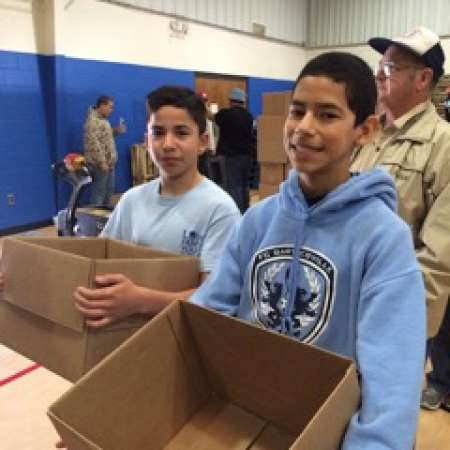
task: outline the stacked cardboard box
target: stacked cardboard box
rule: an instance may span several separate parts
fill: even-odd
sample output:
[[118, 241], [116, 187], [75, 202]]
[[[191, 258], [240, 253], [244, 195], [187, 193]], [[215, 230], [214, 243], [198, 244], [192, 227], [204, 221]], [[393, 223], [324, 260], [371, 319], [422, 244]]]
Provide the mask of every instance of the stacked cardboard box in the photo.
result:
[[445, 119], [445, 114], [444, 103], [447, 97], [446, 90], [450, 85], [450, 74], [446, 74], [442, 76], [432, 92], [432, 100], [437, 109], [438, 113]]
[[153, 162], [149, 154], [146, 144], [136, 144], [131, 147], [130, 151], [131, 155], [131, 169], [133, 181], [133, 185], [136, 185], [144, 183], [152, 179], [157, 177], [159, 173], [157, 166]]
[[174, 303], [99, 364], [50, 407], [48, 415], [68, 448], [79, 449], [138, 450], [142, 449], [165, 450], [338, 450], [348, 422], [359, 405], [359, 388], [355, 366], [351, 360], [217, 313], [184, 302]]
[[95, 287], [95, 275], [105, 273], [123, 273], [138, 285], [174, 292], [196, 287], [199, 281], [198, 258], [149, 249], [118, 241], [94, 238], [61, 238], [7, 238], [4, 242], [0, 270], [5, 273], [6, 281], [0, 304], [0, 342], [39, 363], [69, 380], [75, 381], [136, 331], [149, 320], [148, 316], [138, 315], [127, 318], [100, 329], [88, 329], [81, 314], [75, 309], [73, 293], [77, 286]]
[[283, 129], [285, 120], [287, 115], [292, 93], [290, 91], [282, 92], [267, 93], [263, 94], [263, 115], [258, 118], [258, 160], [260, 164], [260, 174], [259, 197], [260, 199], [278, 192], [279, 184], [286, 178], [288, 170], [287, 166], [288, 160], [284, 149], [283, 138]]

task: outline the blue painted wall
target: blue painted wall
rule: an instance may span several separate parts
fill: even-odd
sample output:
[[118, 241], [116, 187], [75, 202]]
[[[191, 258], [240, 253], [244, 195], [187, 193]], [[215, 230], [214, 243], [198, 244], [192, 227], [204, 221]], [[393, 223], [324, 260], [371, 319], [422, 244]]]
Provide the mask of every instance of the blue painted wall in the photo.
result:
[[266, 92], [275, 92], [292, 90], [294, 86], [294, 81], [270, 79], [252, 77], [249, 78], [247, 83], [248, 91], [248, 103], [250, 111], [255, 118], [262, 114], [262, 94]]
[[[111, 122], [114, 127], [122, 116], [126, 120], [128, 131], [116, 140], [119, 156], [116, 177], [116, 191], [122, 192], [129, 188], [131, 180], [129, 157], [129, 149], [132, 144], [142, 141], [145, 130], [145, 96], [151, 90], [163, 84], [179, 84], [193, 88], [195, 83], [195, 72], [188, 71], [77, 59], [60, 56], [45, 56], [22, 53], [0, 51], [0, 232], [4, 229], [26, 225], [50, 219], [57, 211], [66, 205], [71, 189], [67, 184], [55, 180], [50, 168], [52, 163], [63, 158], [69, 152], [82, 151], [82, 136], [84, 120], [88, 109], [99, 95], [109, 95], [115, 98], [115, 110], [111, 117]], [[293, 82], [259, 78], [248, 78], [249, 109], [256, 118], [261, 112], [261, 93], [292, 89]], [[7, 193], [16, 194], [16, 206], [7, 206]]]
[[[58, 90], [58, 103], [56, 107], [56, 158], [61, 159], [66, 153], [74, 151], [82, 152], [83, 126], [89, 106], [93, 105], [100, 95], [111, 95], [115, 101], [115, 109], [110, 119], [113, 126], [117, 125], [120, 117], [124, 118], [127, 126], [127, 133], [116, 138], [116, 142], [119, 158], [116, 174], [116, 192], [122, 192], [130, 187], [131, 179], [129, 150], [132, 144], [143, 141], [146, 115], [145, 104], [145, 98], [148, 92], [164, 84], [177, 84], [194, 87], [195, 72], [133, 65], [76, 59], [56, 56], [57, 78], [60, 83]], [[69, 187], [59, 184], [58, 195], [58, 209], [66, 205]]]
[[[50, 70], [50, 59], [36, 55], [0, 52], [0, 229], [18, 226], [51, 218], [55, 210], [55, 192], [50, 168], [51, 160], [51, 137], [47, 123], [46, 79], [41, 76]], [[8, 207], [7, 196], [10, 192], [16, 196], [16, 204]]]

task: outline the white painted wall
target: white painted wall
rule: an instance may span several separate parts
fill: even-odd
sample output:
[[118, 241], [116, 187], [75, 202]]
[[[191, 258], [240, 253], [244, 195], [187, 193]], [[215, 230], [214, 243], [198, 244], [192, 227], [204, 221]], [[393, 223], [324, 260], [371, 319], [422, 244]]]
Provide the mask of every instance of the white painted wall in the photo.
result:
[[182, 39], [172, 36], [169, 26], [170, 18], [150, 13], [90, 0], [76, 0], [65, 12], [64, 41], [64, 53], [69, 56], [182, 69], [284, 79], [294, 79], [305, 58], [305, 51], [301, 47], [272, 42], [238, 33], [214, 28], [193, 23], [188, 23], [188, 34]]
[[183, 39], [172, 36], [168, 17], [92, 0], [78, 0], [71, 2], [64, 0], [0, 0], [0, 50], [50, 54], [56, 53], [78, 58], [118, 62], [208, 72], [293, 80], [305, 61], [305, 50], [297, 46], [274, 42], [234, 32], [189, 22], [189, 31]]
[[[0, 0], [0, 50], [5, 50], [49, 54], [55, 53], [80, 58], [209, 72], [294, 80], [305, 62], [318, 54], [331, 49], [305, 49], [189, 22], [189, 32], [183, 40], [171, 35], [168, 17], [121, 7], [93, 0], [78, 0], [71, 2], [64, 0]], [[352, 52], [360, 56], [373, 66], [379, 59], [379, 55], [367, 46], [336, 47], [336, 50]], [[450, 73], [450, 36], [441, 40], [447, 57], [445, 69], [446, 73]]]
[[53, 0], [0, 0], [0, 50], [47, 54], [53, 53]]

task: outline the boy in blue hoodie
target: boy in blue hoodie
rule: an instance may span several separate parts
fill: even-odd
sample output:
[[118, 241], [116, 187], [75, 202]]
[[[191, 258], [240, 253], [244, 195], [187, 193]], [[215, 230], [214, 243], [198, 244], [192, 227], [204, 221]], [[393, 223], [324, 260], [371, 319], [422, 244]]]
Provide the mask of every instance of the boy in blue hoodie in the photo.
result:
[[342, 444], [344, 450], [412, 450], [415, 435], [425, 350], [425, 296], [421, 273], [416, 261], [410, 231], [396, 214], [396, 194], [392, 179], [379, 168], [359, 174], [349, 172], [351, 154], [355, 147], [368, 142], [378, 123], [374, 115], [377, 94], [373, 75], [366, 63], [356, 56], [344, 53], [326, 53], [315, 58], [306, 65], [297, 79], [284, 131], [284, 146], [293, 168], [287, 180], [281, 184], [279, 193], [260, 202], [246, 213], [231, 235], [222, 259], [206, 282], [192, 297], [192, 302], [248, 321], [355, 359], [360, 376], [362, 398], [360, 408], [350, 422]]

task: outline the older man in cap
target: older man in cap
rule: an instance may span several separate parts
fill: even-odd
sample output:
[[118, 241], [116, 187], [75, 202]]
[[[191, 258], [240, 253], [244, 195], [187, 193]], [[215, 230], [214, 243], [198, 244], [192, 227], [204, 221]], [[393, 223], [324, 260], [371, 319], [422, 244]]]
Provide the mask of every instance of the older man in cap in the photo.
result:
[[[382, 55], [376, 74], [380, 106], [383, 112], [380, 118], [380, 130], [374, 141], [355, 152], [351, 170], [357, 172], [378, 165], [384, 166], [394, 178], [398, 194], [398, 213], [411, 227], [418, 260], [422, 268], [427, 291], [428, 336], [432, 338], [431, 353], [433, 371], [428, 378], [428, 384], [422, 393], [421, 406], [434, 410], [446, 402], [445, 396], [450, 390], [450, 339], [448, 323], [442, 323], [450, 291], [450, 125], [439, 116], [430, 100], [432, 90], [443, 73], [445, 56], [438, 36], [433, 32], [423, 27], [418, 27], [406, 35], [391, 39], [377, 37], [369, 40], [369, 45]], [[448, 312], [444, 321], [448, 321]], [[437, 334], [442, 322], [441, 331]]]

